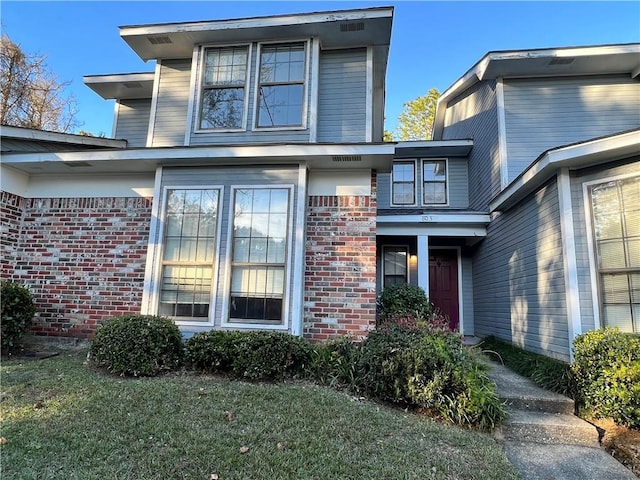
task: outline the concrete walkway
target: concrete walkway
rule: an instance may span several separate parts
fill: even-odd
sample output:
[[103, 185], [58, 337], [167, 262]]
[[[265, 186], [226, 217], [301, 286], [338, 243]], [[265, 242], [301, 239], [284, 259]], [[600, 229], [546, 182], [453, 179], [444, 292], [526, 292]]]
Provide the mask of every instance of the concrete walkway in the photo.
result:
[[594, 426], [574, 415], [574, 404], [573, 400], [537, 387], [533, 382], [514, 373], [502, 365], [491, 362], [490, 376], [495, 383], [499, 397], [507, 406], [507, 417], [502, 427], [495, 432], [496, 439], [503, 444], [507, 457], [520, 473], [524, 480], [638, 480], [635, 475], [611, 456], [600, 446], [598, 432]]

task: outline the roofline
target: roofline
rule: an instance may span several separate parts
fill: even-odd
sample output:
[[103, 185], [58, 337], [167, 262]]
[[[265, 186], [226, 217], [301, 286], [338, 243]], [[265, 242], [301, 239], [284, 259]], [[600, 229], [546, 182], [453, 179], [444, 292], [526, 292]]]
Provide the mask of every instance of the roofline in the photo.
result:
[[[536, 58], [548, 56], [561, 57], [576, 57], [590, 55], [596, 53], [602, 55], [610, 55], [626, 53], [640, 53], [640, 43], [625, 43], [623, 44], [612, 44], [585, 46], [557, 47], [520, 50], [509, 50], [491, 51], [486, 54], [441, 94], [437, 103], [434, 127], [433, 138], [439, 138], [442, 134], [445, 111], [447, 105], [450, 100], [480, 81], [487, 79], [486, 73], [491, 63], [506, 60]], [[634, 72], [637, 76], [640, 72]]]
[[120, 36], [133, 35], [142, 35], [184, 32], [192, 32], [208, 30], [217, 30], [264, 27], [275, 27], [293, 24], [308, 24], [329, 21], [344, 21], [367, 18], [367, 19], [393, 17], [394, 6], [383, 6], [360, 9], [340, 10], [304, 13], [286, 14], [230, 19], [187, 22], [175, 22], [155, 24], [133, 25], [119, 26]]
[[137, 81], [154, 80], [155, 72], [134, 72], [130, 73], [123, 73], [101, 74], [84, 75], [83, 78], [85, 84], [90, 83], [97, 83], [119, 81]]
[[491, 212], [507, 209], [549, 178], [559, 169], [565, 167], [578, 168], [605, 163], [629, 156], [637, 155], [640, 151], [640, 128], [604, 137], [592, 139], [582, 142], [550, 149], [544, 152], [522, 173], [515, 179], [490, 202], [489, 207]]
[[[21, 127], [9, 126], [0, 126], [0, 137], [12, 138], [23, 140], [41, 141], [70, 144], [109, 148], [119, 148], [124, 149], [127, 145], [127, 141], [123, 140], [74, 134], [47, 131]], [[19, 153], [14, 153], [13, 155], [19, 155]], [[86, 152], [81, 153], [86, 154]]]

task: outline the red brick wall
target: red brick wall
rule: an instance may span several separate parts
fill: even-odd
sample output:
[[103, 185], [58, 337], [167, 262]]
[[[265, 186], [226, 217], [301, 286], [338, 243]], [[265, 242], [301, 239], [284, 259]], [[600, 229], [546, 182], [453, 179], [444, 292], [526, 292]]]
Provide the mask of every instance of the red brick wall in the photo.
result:
[[22, 229], [19, 243], [16, 247], [11, 278], [30, 286], [36, 300], [38, 312], [32, 327], [33, 334], [90, 338], [96, 330], [98, 322], [112, 316], [130, 313], [139, 313], [143, 288], [152, 199], [140, 198], [64, 198], [60, 199], [23, 199]]
[[376, 295], [376, 177], [375, 171], [372, 176], [372, 196], [313, 196], [308, 199], [305, 282], [305, 309], [304, 336], [312, 340], [321, 341], [345, 335], [364, 337], [375, 324]]
[[11, 278], [15, 261], [16, 250], [18, 246], [22, 213], [24, 206], [24, 198], [7, 192], [0, 192], [0, 278], [5, 279]]

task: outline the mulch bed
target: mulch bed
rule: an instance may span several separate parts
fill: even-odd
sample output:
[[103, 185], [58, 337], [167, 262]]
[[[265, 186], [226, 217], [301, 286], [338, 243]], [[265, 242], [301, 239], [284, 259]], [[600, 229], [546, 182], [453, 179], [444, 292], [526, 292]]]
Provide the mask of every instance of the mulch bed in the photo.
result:
[[617, 460], [631, 470], [635, 475], [640, 477], [640, 430], [628, 428], [623, 426], [617, 425], [610, 419], [590, 419], [589, 421], [596, 426], [600, 434], [602, 446]]

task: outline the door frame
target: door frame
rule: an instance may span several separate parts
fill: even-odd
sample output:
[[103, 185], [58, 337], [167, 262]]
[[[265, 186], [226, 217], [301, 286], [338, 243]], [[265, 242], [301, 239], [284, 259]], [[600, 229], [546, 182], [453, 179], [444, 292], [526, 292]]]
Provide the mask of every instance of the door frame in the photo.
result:
[[[461, 246], [434, 246], [428, 245], [428, 255], [431, 250], [449, 250], [456, 251], [457, 271], [458, 314], [459, 323], [458, 326], [458, 333], [462, 334], [464, 331], [464, 319], [463, 312], [464, 314], [462, 288], [462, 267]], [[426, 293], [430, 296], [430, 292]], [[427, 269], [428, 268], [428, 261], [427, 264]]]

